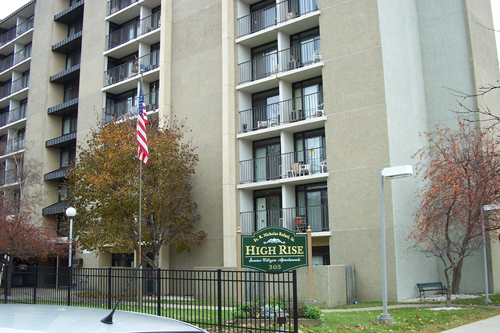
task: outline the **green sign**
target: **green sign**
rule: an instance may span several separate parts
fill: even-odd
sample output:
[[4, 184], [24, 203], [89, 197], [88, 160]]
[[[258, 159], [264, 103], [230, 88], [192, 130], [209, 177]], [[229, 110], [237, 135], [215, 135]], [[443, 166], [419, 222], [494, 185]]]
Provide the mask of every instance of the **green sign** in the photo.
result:
[[257, 270], [271, 273], [275, 273], [287, 271], [300, 267], [308, 265], [307, 246], [307, 234], [297, 234], [283, 227], [268, 227], [255, 232], [251, 235], [246, 235], [242, 236], [242, 267], [252, 268]]

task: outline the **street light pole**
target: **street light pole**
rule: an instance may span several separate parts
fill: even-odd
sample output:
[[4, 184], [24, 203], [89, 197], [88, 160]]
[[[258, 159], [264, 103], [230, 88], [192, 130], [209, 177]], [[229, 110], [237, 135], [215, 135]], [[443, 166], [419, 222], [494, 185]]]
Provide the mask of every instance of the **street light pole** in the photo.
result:
[[484, 262], [485, 282], [485, 298], [484, 302], [487, 303], [492, 303], [492, 302], [489, 298], [489, 283], [488, 272], [487, 251], [486, 236], [484, 211], [496, 210], [500, 210], [500, 205], [486, 205], [481, 208], [482, 233], [483, 241]]
[[377, 319], [379, 323], [383, 324], [394, 325], [394, 318], [387, 312], [387, 274], [386, 251], [386, 236], [385, 223], [384, 182], [384, 178], [399, 178], [411, 176], [413, 173], [413, 169], [411, 165], [403, 165], [405, 166], [388, 167], [380, 170], [379, 176], [380, 186], [380, 206], [381, 228], [381, 235], [382, 279], [382, 287], [383, 313], [378, 316]]
[[69, 235], [68, 239], [69, 243], [69, 252], [68, 263], [68, 267], [71, 267], [72, 263], [72, 237], [73, 221], [73, 217], [76, 216], [76, 209], [72, 207], [68, 207], [66, 210], [66, 215], [70, 218], [69, 231]]

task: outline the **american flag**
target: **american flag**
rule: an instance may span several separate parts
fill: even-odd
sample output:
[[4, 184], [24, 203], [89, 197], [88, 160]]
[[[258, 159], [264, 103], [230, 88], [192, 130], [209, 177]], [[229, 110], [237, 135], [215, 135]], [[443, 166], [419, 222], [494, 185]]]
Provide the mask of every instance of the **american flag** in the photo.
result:
[[146, 105], [145, 107], [144, 97], [142, 93], [142, 86], [140, 89], [138, 109], [137, 128], [137, 133], [138, 155], [138, 159], [139, 159], [146, 164], [149, 164], [149, 158], [147, 142], [146, 131], [146, 126], [148, 123], [146, 111]]

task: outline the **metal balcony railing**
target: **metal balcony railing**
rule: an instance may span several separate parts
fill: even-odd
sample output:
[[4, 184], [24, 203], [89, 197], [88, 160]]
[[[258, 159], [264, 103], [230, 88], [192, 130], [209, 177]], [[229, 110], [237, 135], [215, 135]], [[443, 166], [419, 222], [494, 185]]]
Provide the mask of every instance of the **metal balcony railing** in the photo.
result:
[[278, 3], [277, 5], [270, 6], [242, 17], [238, 18], [238, 38], [267, 28], [274, 25], [318, 10], [318, 0], [287, 0]]
[[13, 54], [4, 59], [0, 60], [0, 73], [6, 70], [23, 61], [31, 56], [31, 46], [27, 47], [24, 48], [24, 49]]
[[1, 86], [0, 87], [0, 99], [5, 98], [5, 97], [10, 95], [11, 94], [12, 82], [7, 82], [7, 83]]
[[23, 34], [27, 31], [33, 28], [34, 16], [30, 16], [27, 20], [13, 28], [0, 35], [0, 46], [7, 43], [12, 40]]
[[18, 79], [12, 82], [12, 94], [23, 89], [27, 88], [29, 85], [29, 73], [28, 75], [24, 75]]
[[16, 169], [12, 169], [10, 170], [0, 170], [0, 185], [5, 185], [14, 184], [20, 182], [20, 171], [19, 173]]
[[147, 72], [158, 67], [160, 60], [160, 54], [159, 50], [123, 64], [116, 67], [111, 68], [104, 72], [104, 86], [111, 85], [125, 80], [142, 72]]
[[241, 229], [243, 234], [248, 234], [270, 226], [280, 226], [299, 233], [307, 231], [307, 227], [310, 226], [313, 232], [329, 231], [328, 204], [324, 205], [313, 205], [302, 207], [297, 207], [277, 209], [243, 212], [240, 213], [240, 217]]
[[322, 61], [320, 45], [320, 40], [319, 39], [301, 44], [278, 52], [278, 51], [270, 53], [262, 57], [257, 57], [249, 61], [239, 64], [239, 82], [240, 84], [264, 78], [278, 73], [312, 65], [313, 64]]
[[[104, 115], [105, 123], [113, 119], [117, 119], [131, 117], [136, 116], [137, 114], [138, 97], [134, 97], [136, 98], [119, 101], [112, 105], [104, 109]], [[151, 111], [157, 109], [159, 104], [159, 91], [155, 91], [148, 94], [144, 95], [144, 98], [146, 107], [146, 111]]]
[[0, 114], [0, 127], [2, 127], [15, 122], [24, 118], [26, 118], [26, 114], [27, 104], [22, 106], [5, 113]]
[[25, 143], [24, 139], [11, 139], [13, 140], [4, 141], [0, 142], [0, 155], [7, 155], [21, 150], [25, 148]]
[[267, 105], [245, 110], [239, 112], [240, 128], [240, 133], [248, 132], [275, 126], [282, 124], [320, 117], [324, 115], [323, 91], [316, 93]]
[[240, 162], [240, 183], [246, 183], [259, 182], [284, 178], [298, 177], [327, 172], [326, 148], [321, 147], [277, 155], [241, 161]]
[[140, 0], [112, 0], [108, 1], [108, 7], [107, 14], [108, 16], [114, 13], [139, 1]]
[[145, 18], [139, 21], [134, 22], [106, 36], [106, 50], [111, 49], [127, 42], [151, 31], [155, 30], [159, 28], [161, 23], [160, 18], [160, 12], [157, 12], [152, 15]]

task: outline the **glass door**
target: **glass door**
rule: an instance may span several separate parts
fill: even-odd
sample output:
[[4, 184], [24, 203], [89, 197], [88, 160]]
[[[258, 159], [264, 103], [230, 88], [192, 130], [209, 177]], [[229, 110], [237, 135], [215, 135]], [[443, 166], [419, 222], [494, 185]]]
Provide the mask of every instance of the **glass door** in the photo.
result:
[[280, 178], [281, 150], [279, 139], [279, 137], [277, 138], [254, 142], [255, 170], [254, 174], [255, 176], [255, 181], [264, 181], [269, 180], [276, 179]]
[[281, 188], [277, 188], [275, 189], [263, 190], [254, 192], [255, 202], [255, 216], [256, 214], [255, 222], [256, 231], [269, 226], [281, 226]]

